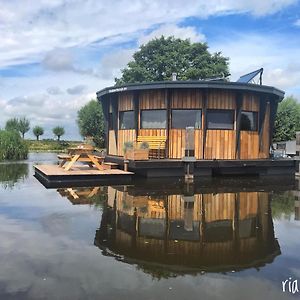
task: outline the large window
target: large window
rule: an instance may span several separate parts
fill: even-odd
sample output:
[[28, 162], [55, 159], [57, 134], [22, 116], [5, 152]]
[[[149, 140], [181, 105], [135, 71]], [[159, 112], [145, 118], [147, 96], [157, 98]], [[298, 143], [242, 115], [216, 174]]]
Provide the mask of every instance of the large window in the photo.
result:
[[212, 110], [207, 110], [206, 119], [207, 117], [207, 129], [225, 129], [230, 130], [234, 129], [234, 111], [232, 110], [214, 110], [210, 109]]
[[120, 124], [119, 128], [122, 129], [134, 129], [134, 111], [124, 111], [119, 113], [120, 123], [118, 124]]
[[166, 110], [142, 110], [141, 113], [141, 128], [144, 129], [152, 128], [155, 129], [165, 129], [167, 124], [167, 115]]
[[241, 125], [240, 130], [245, 131], [257, 131], [258, 127], [258, 121], [257, 123], [258, 118], [257, 117], [258, 113], [256, 112], [242, 111], [241, 118]]
[[202, 118], [201, 115], [201, 111], [199, 108], [198, 110], [194, 109], [188, 110], [183, 110], [176, 109], [172, 110], [172, 128], [177, 129], [184, 129], [187, 127], [193, 127], [196, 129], [201, 129], [201, 122]]

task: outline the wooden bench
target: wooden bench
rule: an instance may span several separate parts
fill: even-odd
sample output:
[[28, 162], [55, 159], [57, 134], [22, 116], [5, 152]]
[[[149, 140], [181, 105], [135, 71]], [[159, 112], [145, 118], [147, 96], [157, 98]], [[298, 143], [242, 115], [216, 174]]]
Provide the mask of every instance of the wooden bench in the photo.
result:
[[110, 169], [118, 169], [118, 165], [119, 166], [117, 163], [109, 162], [104, 162], [102, 165], [105, 170]]
[[67, 154], [58, 154], [57, 157], [60, 161], [61, 160], [61, 162], [59, 164], [60, 167], [62, 167], [66, 162], [71, 160], [72, 158], [72, 156]]
[[167, 137], [165, 136], [138, 136], [137, 139], [137, 146], [140, 147], [143, 142], [148, 143], [149, 146], [149, 150], [152, 150], [151, 152], [149, 151], [149, 157], [152, 158], [156, 156], [155, 154], [157, 153], [158, 158], [164, 158], [165, 156], [166, 143]]

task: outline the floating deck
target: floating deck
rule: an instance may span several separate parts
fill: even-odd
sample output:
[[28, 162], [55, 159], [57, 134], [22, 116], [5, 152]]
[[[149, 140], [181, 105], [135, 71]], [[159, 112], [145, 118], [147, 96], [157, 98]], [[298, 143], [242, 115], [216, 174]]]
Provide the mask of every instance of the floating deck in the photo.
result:
[[[187, 165], [189, 165], [190, 172], [196, 177], [208, 177], [229, 175], [232, 176], [250, 175], [265, 176], [295, 176], [295, 161], [291, 159], [278, 159], [274, 160], [270, 159], [235, 160], [221, 160], [217, 159], [211, 160], [205, 160], [185, 161], [181, 159], [151, 159], [147, 160], [129, 160], [128, 170], [133, 172], [137, 175], [150, 178], [153, 177], [184, 177]], [[124, 164], [124, 158], [120, 156], [106, 156], [105, 161], [117, 163], [122, 168]]]
[[134, 173], [130, 172], [126, 172], [122, 170], [116, 169], [109, 169], [100, 171], [96, 169], [83, 166], [77, 166], [72, 168], [72, 170], [67, 171], [57, 165], [35, 165], [35, 177], [47, 187], [57, 187], [64, 186], [64, 187], [76, 185], [76, 186], [95, 185], [120, 184], [126, 184], [131, 182]]

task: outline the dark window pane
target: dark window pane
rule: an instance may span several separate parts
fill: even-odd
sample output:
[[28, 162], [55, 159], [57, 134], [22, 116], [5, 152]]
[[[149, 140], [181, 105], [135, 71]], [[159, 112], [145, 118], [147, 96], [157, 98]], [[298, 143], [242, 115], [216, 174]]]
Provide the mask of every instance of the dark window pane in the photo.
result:
[[120, 129], [134, 129], [134, 111], [123, 111], [125, 112], [120, 112], [119, 116], [120, 118]]
[[114, 128], [113, 124], [114, 124], [113, 118], [113, 114], [111, 113], [109, 113], [109, 117], [108, 124], [109, 130], [113, 130]]
[[207, 128], [210, 129], [233, 129], [234, 127], [234, 111], [232, 110], [207, 110]]
[[179, 129], [184, 129], [187, 127], [193, 127], [197, 129], [201, 129], [201, 110], [172, 110], [172, 128]]
[[162, 128], [162, 129], [166, 128], [167, 121], [167, 117], [166, 110], [142, 110], [141, 113], [141, 128], [145, 129], [150, 128]]
[[242, 111], [241, 118], [241, 130], [246, 131], [257, 131], [257, 112], [252, 112]]

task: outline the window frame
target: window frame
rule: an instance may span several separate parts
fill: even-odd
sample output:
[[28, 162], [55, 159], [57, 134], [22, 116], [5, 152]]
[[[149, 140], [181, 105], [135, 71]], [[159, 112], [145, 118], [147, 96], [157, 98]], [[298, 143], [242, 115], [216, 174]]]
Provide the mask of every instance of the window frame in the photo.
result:
[[171, 109], [171, 122], [170, 122], [171, 124], [170, 129], [179, 130], [186, 129], [188, 127], [192, 127], [194, 126], [188, 126], [184, 128], [183, 127], [179, 128], [174, 128], [173, 125], [173, 111], [200, 111], [201, 118], [200, 127], [198, 128], [194, 127], [194, 129], [197, 130], [201, 130], [202, 128], [203, 114], [202, 116], [203, 112], [203, 109], [201, 108], [194, 108], [190, 109], [186, 108], [174, 108], [176, 109]]
[[[140, 112], [140, 120], [139, 129], [152, 130], [150, 129], [163, 130], [167, 130], [168, 126], [168, 113], [167, 109], [141, 109]], [[144, 111], [165, 111], [166, 120], [166, 124], [165, 127], [156, 127], [146, 128], [142, 127], [142, 116]]]
[[[119, 111], [119, 124], [118, 129], [121, 130], [134, 130], [135, 128], [134, 114], [134, 110], [128, 110], [126, 111]], [[132, 112], [133, 114], [133, 127], [131, 128], [121, 128], [121, 114], [128, 113], [128, 112]]]
[[[236, 113], [235, 109], [206, 109], [205, 118], [206, 129], [209, 130], [231, 130], [229, 131], [235, 130], [235, 127]], [[221, 112], [232, 112], [232, 128], [209, 128], [208, 125], [208, 114], [210, 111]]]
[[[240, 127], [240, 131], [258, 132], [259, 128], [259, 113], [256, 111], [242, 110], [241, 113]], [[256, 114], [256, 129], [254, 130], [249, 130], [241, 129], [242, 121], [242, 114], [243, 112], [254, 113]]]

